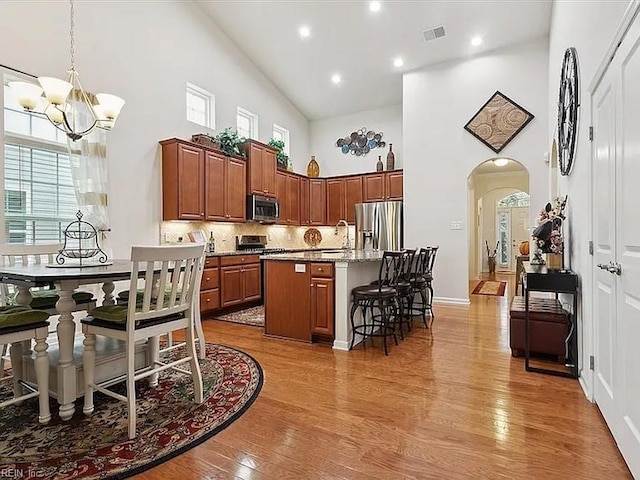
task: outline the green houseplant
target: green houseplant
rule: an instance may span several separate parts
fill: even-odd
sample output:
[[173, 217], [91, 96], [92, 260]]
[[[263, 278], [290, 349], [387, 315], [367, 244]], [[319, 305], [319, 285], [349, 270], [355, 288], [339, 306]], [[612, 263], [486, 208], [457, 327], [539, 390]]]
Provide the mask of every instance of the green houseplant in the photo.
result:
[[244, 152], [240, 149], [240, 145], [246, 141], [243, 137], [239, 137], [239, 136], [236, 130], [233, 130], [229, 127], [224, 130], [216, 135], [215, 140], [220, 144], [220, 148], [223, 153], [228, 156], [244, 156]]
[[287, 170], [288, 165], [289, 161], [289, 157], [284, 151], [285, 145], [284, 141], [280, 140], [275, 140], [272, 138], [267, 144], [277, 150], [276, 157], [276, 161], [279, 168]]

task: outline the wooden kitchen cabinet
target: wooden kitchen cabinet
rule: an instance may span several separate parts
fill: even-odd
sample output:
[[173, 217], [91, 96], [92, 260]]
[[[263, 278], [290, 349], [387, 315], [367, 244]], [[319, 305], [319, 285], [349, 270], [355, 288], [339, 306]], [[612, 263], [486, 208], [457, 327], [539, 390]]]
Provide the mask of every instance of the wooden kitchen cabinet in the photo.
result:
[[220, 261], [221, 266], [220, 271], [220, 285], [221, 307], [223, 308], [241, 304], [261, 299], [261, 281], [259, 257], [255, 255], [233, 255], [235, 256], [222, 257]]
[[363, 176], [363, 202], [370, 202], [392, 200], [403, 200], [403, 170], [396, 170], [382, 173], [368, 174]]
[[276, 151], [270, 147], [254, 140], [250, 140], [242, 146], [247, 158], [247, 192], [271, 197], [276, 196]]
[[287, 175], [286, 207], [287, 215], [287, 225], [300, 225], [300, 178], [294, 175]]
[[300, 205], [300, 225], [306, 226], [310, 225], [310, 202], [309, 179], [304, 177], [300, 179], [300, 187], [299, 191]]
[[311, 283], [310, 304], [311, 310], [310, 314], [311, 322], [311, 334], [334, 337], [334, 317], [335, 313], [334, 298], [334, 279], [311, 277]]
[[200, 292], [200, 309], [203, 314], [220, 308], [220, 283], [219, 260], [217, 257], [206, 257], [201, 283]]
[[362, 176], [352, 176], [348, 177], [327, 179], [327, 225], [335, 225], [339, 220], [343, 219], [351, 224], [355, 223], [355, 204], [363, 201], [363, 187]]
[[326, 214], [326, 209], [327, 205], [326, 198], [326, 181], [323, 179], [319, 179], [309, 179], [309, 225], [326, 225], [327, 221]]
[[278, 224], [287, 225], [288, 216], [286, 200], [288, 187], [287, 177], [286, 173], [281, 171], [276, 171], [276, 197], [279, 202], [279, 217], [276, 222]]
[[361, 175], [357, 176], [344, 178], [345, 186], [345, 194], [344, 219], [346, 219], [349, 224], [355, 224], [355, 205], [363, 202], [363, 179]]
[[160, 142], [162, 146], [163, 220], [196, 220], [245, 222], [246, 218], [245, 204], [246, 200], [246, 166], [244, 160], [225, 156], [220, 152], [178, 139], [171, 139]]

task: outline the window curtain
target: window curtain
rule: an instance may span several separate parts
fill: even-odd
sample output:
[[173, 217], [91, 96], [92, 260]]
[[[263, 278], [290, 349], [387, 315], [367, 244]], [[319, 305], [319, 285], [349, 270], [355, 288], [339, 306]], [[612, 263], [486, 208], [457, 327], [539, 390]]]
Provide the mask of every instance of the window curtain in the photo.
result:
[[[84, 216], [82, 220], [92, 224], [98, 232], [98, 237], [102, 250], [107, 254], [108, 258], [112, 258], [112, 249], [109, 242], [110, 220], [108, 205], [108, 177], [107, 162], [106, 131], [96, 127], [92, 132], [75, 141], [68, 140], [71, 164], [71, 170], [76, 198], [80, 210]], [[76, 108], [78, 125], [85, 128], [93, 123], [93, 117], [84, 103], [78, 101]]]

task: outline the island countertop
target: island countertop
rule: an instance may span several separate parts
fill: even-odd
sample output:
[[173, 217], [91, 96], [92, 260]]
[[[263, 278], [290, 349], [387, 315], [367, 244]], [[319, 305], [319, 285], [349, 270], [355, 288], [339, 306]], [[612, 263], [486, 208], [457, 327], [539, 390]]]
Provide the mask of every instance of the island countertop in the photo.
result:
[[341, 252], [320, 252], [322, 251], [310, 252], [280, 253], [268, 254], [260, 256], [261, 260], [291, 261], [298, 262], [313, 262], [336, 263], [344, 262], [348, 263], [367, 262], [378, 262], [382, 260], [383, 252], [380, 251], [346, 250]]

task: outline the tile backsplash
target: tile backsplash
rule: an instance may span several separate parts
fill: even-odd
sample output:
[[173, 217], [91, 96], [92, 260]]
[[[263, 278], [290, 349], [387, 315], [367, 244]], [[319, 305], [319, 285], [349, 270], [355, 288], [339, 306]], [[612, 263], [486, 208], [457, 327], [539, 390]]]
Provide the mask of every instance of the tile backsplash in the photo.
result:
[[[321, 232], [322, 242], [315, 248], [339, 248], [343, 246], [346, 231], [344, 226], [339, 227], [337, 236], [335, 233], [335, 227], [309, 227], [303, 226], [299, 227], [275, 225], [265, 225], [251, 222], [243, 223], [204, 222], [165, 221], [160, 223], [160, 243], [174, 243], [179, 241], [179, 237], [183, 237], [183, 241], [188, 242], [187, 232], [201, 230], [207, 239], [212, 231], [215, 239], [216, 251], [220, 252], [235, 251], [236, 247], [235, 236], [246, 235], [266, 235], [268, 248], [310, 248], [304, 241], [304, 233], [309, 228], [316, 228]], [[355, 227], [350, 225], [349, 230], [352, 246], [354, 241]]]

